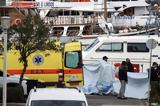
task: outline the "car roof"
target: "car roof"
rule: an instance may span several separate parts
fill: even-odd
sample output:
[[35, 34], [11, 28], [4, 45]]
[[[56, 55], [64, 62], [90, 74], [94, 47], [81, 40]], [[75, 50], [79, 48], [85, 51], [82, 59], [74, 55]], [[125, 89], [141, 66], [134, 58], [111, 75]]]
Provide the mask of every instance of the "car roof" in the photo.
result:
[[71, 100], [82, 101], [86, 101], [86, 97], [85, 97], [84, 93], [74, 88], [35, 88], [37, 89], [32, 89], [29, 96], [30, 100]]

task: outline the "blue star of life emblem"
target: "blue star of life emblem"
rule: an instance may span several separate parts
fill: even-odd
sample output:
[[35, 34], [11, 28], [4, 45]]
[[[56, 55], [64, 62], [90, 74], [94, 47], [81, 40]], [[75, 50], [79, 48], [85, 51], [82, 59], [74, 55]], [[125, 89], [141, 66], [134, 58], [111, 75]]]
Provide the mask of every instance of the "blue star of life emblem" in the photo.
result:
[[41, 65], [42, 64], [44, 60], [42, 56], [40, 55], [35, 55], [33, 58], [33, 63], [37, 65]]

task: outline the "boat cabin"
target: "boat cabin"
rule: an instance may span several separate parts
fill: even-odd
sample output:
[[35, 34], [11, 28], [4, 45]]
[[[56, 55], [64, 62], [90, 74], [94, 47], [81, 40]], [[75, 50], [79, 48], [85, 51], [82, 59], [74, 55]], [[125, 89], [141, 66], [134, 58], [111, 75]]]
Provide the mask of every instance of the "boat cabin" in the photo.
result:
[[119, 66], [121, 62], [126, 60], [126, 58], [130, 58], [131, 62], [134, 64], [134, 68], [136, 72], [140, 72], [145, 71], [150, 67], [150, 51], [147, 47], [146, 43], [148, 39], [154, 39], [157, 41], [157, 45], [155, 49], [152, 50], [152, 62], [158, 62], [156, 63], [160, 64], [160, 57], [159, 53], [160, 47], [160, 39], [159, 37], [155, 35], [149, 36], [141, 35], [143, 36], [125, 36], [117, 37], [113, 36], [105, 37], [99, 37], [88, 46], [84, 49], [83, 53], [83, 57], [84, 63], [88, 63], [102, 59], [103, 56], [107, 56], [111, 62], [115, 64], [117, 66]]

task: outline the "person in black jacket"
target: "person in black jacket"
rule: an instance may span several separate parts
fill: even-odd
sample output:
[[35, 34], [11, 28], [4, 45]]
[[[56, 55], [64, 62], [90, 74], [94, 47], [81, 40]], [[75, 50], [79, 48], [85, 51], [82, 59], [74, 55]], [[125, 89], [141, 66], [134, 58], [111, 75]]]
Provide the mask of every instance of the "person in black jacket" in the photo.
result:
[[151, 69], [150, 82], [151, 80], [150, 84], [151, 84], [150, 99], [150, 103], [160, 103], [160, 90], [159, 92], [160, 88], [159, 75], [159, 68], [157, 63], [155, 62], [153, 62]]
[[151, 81], [158, 81], [158, 64], [155, 62], [154, 61], [151, 67]]
[[127, 68], [128, 66], [128, 72], [134, 72], [134, 68], [132, 64], [133, 63], [131, 63], [129, 58], [126, 58]]
[[119, 71], [118, 75], [119, 73], [119, 78], [121, 85], [118, 96], [118, 99], [126, 99], [125, 95], [124, 97], [126, 86], [127, 81], [128, 83], [127, 70], [127, 65], [126, 61], [122, 61], [122, 62], [119, 68]]
[[158, 74], [158, 79], [160, 82], [160, 63], [158, 66], [157, 76]]

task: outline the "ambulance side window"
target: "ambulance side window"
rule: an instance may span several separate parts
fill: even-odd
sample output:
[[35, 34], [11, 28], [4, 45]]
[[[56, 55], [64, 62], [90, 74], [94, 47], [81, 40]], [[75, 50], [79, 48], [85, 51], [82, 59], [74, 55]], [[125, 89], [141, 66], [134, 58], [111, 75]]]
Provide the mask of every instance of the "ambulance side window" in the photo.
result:
[[65, 57], [65, 67], [72, 68], [77, 68], [79, 63], [80, 57], [79, 56], [79, 52], [75, 51], [74, 52], [72, 51], [70, 52], [66, 52]]

